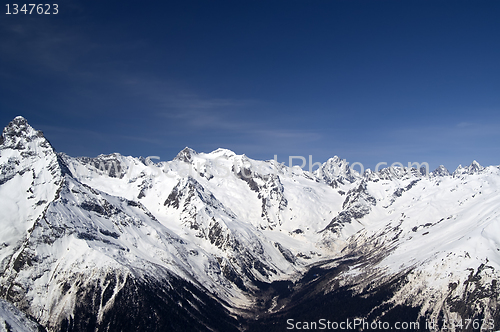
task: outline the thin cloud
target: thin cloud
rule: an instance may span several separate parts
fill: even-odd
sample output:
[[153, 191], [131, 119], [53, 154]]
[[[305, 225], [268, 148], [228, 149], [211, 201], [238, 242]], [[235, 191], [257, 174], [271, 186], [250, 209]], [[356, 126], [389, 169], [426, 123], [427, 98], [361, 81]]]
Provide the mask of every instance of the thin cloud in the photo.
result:
[[495, 136], [500, 138], [500, 123], [492, 122], [488, 123], [470, 122], [461, 122], [457, 123], [451, 123], [444, 125], [437, 125], [419, 126], [400, 128], [395, 130], [390, 133], [390, 136], [394, 137], [398, 137], [404, 141], [417, 141], [422, 143], [426, 142], [450, 144], [457, 140], [464, 141], [462, 140], [478, 139]]

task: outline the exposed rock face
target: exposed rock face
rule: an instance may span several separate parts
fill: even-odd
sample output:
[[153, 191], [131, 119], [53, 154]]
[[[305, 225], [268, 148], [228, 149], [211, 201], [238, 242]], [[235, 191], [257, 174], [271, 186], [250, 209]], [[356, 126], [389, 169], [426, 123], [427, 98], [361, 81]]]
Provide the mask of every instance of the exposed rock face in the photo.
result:
[[441, 165], [432, 172], [431, 176], [438, 177], [449, 176], [450, 174], [450, 172], [442, 165]]
[[[126, 157], [116, 154], [77, 158], [56, 153], [42, 133], [32, 128], [23, 117], [16, 117], [4, 130], [0, 140], [0, 303], [0, 329], [14, 329], [14, 324], [26, 322], [26, 330], [71, 331], [200, 331], [283, 330], [290, 327], [287, 320], [312, 322], [323, 318], [338, 321], [355, 318], [392, 323], [403, 321], [419, 323], [422, 331], [428, 321], [472, 321], [476, 324], [454, 330], [470, 331], [500, 326], [499, 300], [500, 238], [500, 167], [481, 167], [477, 162], [451, 173], [441, 166], [428, 176], [421, 170], [409, 168], [392, 168], [360, 175], [349, 168], [347, 162], [335, 156], [313, 173], [280, 165], [273, 161], [258, 161], [222, 148], [207, 154], [185, 148], [170, 162], [153, 163], [143, 158]], [[440, 324], [436, 330], [451, 330]]]
[[361, 181], [358, 186], [348, 191], [342, 207], [342, 211], [334, 218], [332, 220], [324, 230], [325, 231], [330, 231], [334, 233], [339, 233], [345, 224], [361, 218], [370, 213], [371, 207], [376, 205], [376, 200], [367, 190], [367, 185], [365, 181]]
[[193, 161], [193, 156], [194, 156], [198, 153], [192, 149], [187, 147], [180, 151], [174, 159], [174, 161], [179, 161], [183, 162], [190, 163]]

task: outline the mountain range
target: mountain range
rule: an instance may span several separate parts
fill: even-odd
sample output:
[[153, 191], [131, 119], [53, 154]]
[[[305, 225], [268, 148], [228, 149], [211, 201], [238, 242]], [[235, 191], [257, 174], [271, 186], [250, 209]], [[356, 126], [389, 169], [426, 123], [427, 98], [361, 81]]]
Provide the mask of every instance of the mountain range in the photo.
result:
[[319, 328], [350, 321], [365, 322], [354, 329], [381, 330], [411, 321], [413, 330], [479, 331], [500, 329], [500, 211], [500, 166], [483, 167], [476, 162], [451, 172], [442, 166], [428, 174], [414, 168], [392, 167], [360, 174], [350, 168], [345, 160], [334, 156], [313, 172], [280, 164], [276, 160], [259, 161], [223, 148], [204, 154], [185, 147], [172, 161], [164, 162], [115, 154], [94, 157], [73, 157], [57, 152], [41, 132], [31, 127], [23, 117], [17, 117], [3, 129], [0, 144], [0, 331], [266, 331]]

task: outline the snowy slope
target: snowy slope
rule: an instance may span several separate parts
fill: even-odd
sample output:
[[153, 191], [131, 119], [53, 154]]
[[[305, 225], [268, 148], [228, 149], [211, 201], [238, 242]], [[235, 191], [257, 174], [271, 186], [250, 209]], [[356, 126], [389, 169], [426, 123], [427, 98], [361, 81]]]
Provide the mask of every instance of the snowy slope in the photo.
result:
[[[279, 164], [274, 160], [258, 161], [222, 148], [204, 154], [185, 147], [172, 161], [155, 163], [149, 159], [128, 157], [116, 154], [76, 158], [56, 153], [48, 141], [21, 117], [17, 117], [4, 129], [0, 143], [0, 251], [0, 296], [50, 330], [135, 330], [139, 328], [181, 330], [251, 330], [256, 317], [279, 329], [287, 314], [315, 316], [336, 309], [336, 299], [347, 296], [354, 305], [342, 311], [344, 315], [383, 319], [402, 311], [413, 319], [462, 319], [479, 317], [500, 323], [498, 278], [500, 266], [500, 168], [483, 167], [476, 162], [450, 173], [443, 166], [427, 175], [419, 169], [387, 168], [376, 173], [368, 171], [363, 174], [350, 170], [346, 161], [334, 156], [313, 173]], [[333, 303], [331, 308], [320, 303]]]
[[33, 228], [21, 251], [7, 268], [1, 277], [2, 290], [10, 300], [34, 317], [45, 326], [55, 329], [76, 316], [82, 298], [89, 297], [95, 317], [95, 324], [105, 324], [105, 316], [115, 304], [116, 298], [130, 282], [143, 282], [156, 283], [164, 289], [173, 289], [173, 283], [179, 279], [186, 280], [194, 287], [215, 293], [222, 299], [235, 297], [236, 288], [222, 278], [219, 264], [215, 259], [196, 246], [185, 242], [163, 226], [143, 207], [135, 202], [101, 193], [83, 185], [66, 175], [57, 199], [50, 203], [44, 215]]
[[[395, 304], [402, 304], [421, 307], [420, 314], [436, 319], [443, 314], [449, 319], [467, 319], [469, 315], [486, 319], [497, 317], [496, 298], [499, 289], [496, 281], [499, 277], [500, 261], [500, 198], [498, 190], [500, 186], [500, 170], [496, 167], [482, 168], [474, 161], [465, 171], [455, 172], [453, 177], [422, 178], [415, 182], [402, 182], [399, 186], [404, 191], [393, 190], [394, 182], [386, 182], [382, 181], [372, 184], [370, 189], [374, 197], [379, 197], [376, 207], [364, 224], [364, 228], [350, 239], [353, 252], [373, 250], [369, 255], [383, 255], [380, 261], [370, 266], [368, 272], [362, 268], [351, 271], [349, 275], [353, 276], [378, 270], [382, 271], [387, 275], [394, 275], [403, 271], [409, 271], [406, 285], [399, 290], [391, 301]], [[456, 309], [468, 303], [475, 305], [473, 309]], [[392, 197], [383, 194], [393, 192]], [[377, 250], [381, 242], [385, 245]]]
[[284, 317], [292, 318], [296, 321], [316, 321], [322, 318], [339, 321], [356, 318], [379, 322], [419, 322], [421, 330], [426, 330], [425, 323], [438, 321], [437, 330], [448, 331], [497, 330], [500, 323], [499, 297], [500, 229], [500, 168], [491, 166], [484, 168], [475, 162], [451, 175], [442, 168], [428, 178], [411, 170], [397, 169], [365, 174], [346, 195], [342, 210], [322, 232], [324, 245], [339, 241], [341, 234], [350, 231], [341, 254], [312, 265], [308, 271], [285, 292], [276, 287], [266, 298], [266, 305], [261, 308], [259, 321], [250, 330], [257, 330], [263, 325], [277, 331], [287, 328]]
[[[76, 178], [88, 185], [113, 195], [123, 195], [128, 199], [138, 200], [166, 226], [180, 234], [183, 226], [179, 224], [179, 216], [173, 211], [172, 206], [166, 206], [165, 202], [183, 179], [192, 179], [209, 193], [232, 214], [233, 218], [245, 224], [255, 233], [268, 238], [265, 242], [273, 242], [272, 238], [276, 238], [296, 255], [313, 259], [331, 253], [329, 249], [324, 254], [316, 243], [321, 236], [317, 232], [324, 228], [338, 211], [343, 200], [342, 196], [337, 190], [325, 185], [311, 174], [299, 169], [290, 169], [272, 161], [257, 161], [224, 149], [219, 149], [208, 154], [195, 152], [186, 148], [173, 161], [146, 165], [138, 159], [116, 155], [117, 165], [124, 175], [120, 178], [109, 176], [109, 172], [99, 170], [99, 167], [85, 167], [80, 159], [63, 156]], [[94, 163], [103, 170], [114, 169], [113, 163], [108, 162], [110, 156], [100, 156]], [[197, 240], [190, 236], [189, 241]]]
[[3, 131], [0, 148], [0, 227], [2, 231], [0, 235], [0, 272], [4, 271], [6, 265], [13, 254], [21, 248], [22, 242], [27, 236], [48, 205], [55, 197], [61, 181], [60, 171], [56, 154], [41, 132], [35, 130], [29, 126], [24, 118], [18, 116]]
[[38, 324], [34, 322], [12, 304], [0, 298], [0, 332], [36, 332], [42, 330], [42, 329]]

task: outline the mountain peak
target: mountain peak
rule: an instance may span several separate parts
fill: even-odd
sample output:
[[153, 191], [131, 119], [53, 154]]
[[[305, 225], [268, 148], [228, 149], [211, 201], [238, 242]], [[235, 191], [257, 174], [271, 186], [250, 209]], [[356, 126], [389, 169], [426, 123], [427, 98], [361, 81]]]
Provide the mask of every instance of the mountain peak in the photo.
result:
[[433, 176], [449, 176], [450, 174], [450, 173], [447, 168], [443, 165], [441, 165], [435, 169], [431, 174]]
[[470, 174], [476, 174], [480, 172], [485, 168], [479, 164], [476, 160], [473, 160], [471, 164], [468, 166], [468, 170]]
[[43, 133], [37, 130], [30, 126], [25, 118], [21, 116], [17, 116], [5, 127], [2, 133], [0, 140], [0, 145], [4, 148], [11, 148], [19, 150], [24, 150], [27, 144], [34, 141], [41, 141], [37, 144], [45, 148], [50, 147], [50, 143], [45, 139]]
[[474, 159], [469, 167], [477, 167], [482, 168], [482, 166], [475, 160]]
[[217, 149], [209, 153], [211, 155], [215, 155], [219, 154], [223, 156], [229, 157], [234, 156], [237, 154], [231, 150], [224, 148], [217, 148]]
[[335, 187], [339, 184], [336, 182], [342, 183], [347, 182], [352, 183], [360, 176], [356, 171], [352, 171], [350, 167], [348, 162], [344, 159], [339, 158], [338, 156], [333, 156], [335, 157], [330, 158], [317, 169], [314, 173], [316, 176], [323, 180], [327, 183]]
[[484, 170], [484, 167], [479, 164], [476, 160], [473, 160], [471, 164], [469, 166], [463, 167], [460, 164], [457, 168], [453, 173], [454, 176], [458, 176], [464, 174], [472, 175], [474, 174], [478, 174]]
[[30, 126], [25, 118], [21, 116], [17, 116], [4, 128], [3, 133], [7, 135], [12, 135], [19, 136], [23, 133], [28, 131], [33, 128]]
[[16, 116], [12, 121], [12, 122], [16, 122], [25, 123], [27, 124], [27, 120], [22, 116]]
[[194, 150], [188, 147], [186, 147], [182, 150], [181, 150], [173, 160], [181, 161], [189, 163], [191, 163], [194, 155], [197, 155], [197, 152]]

